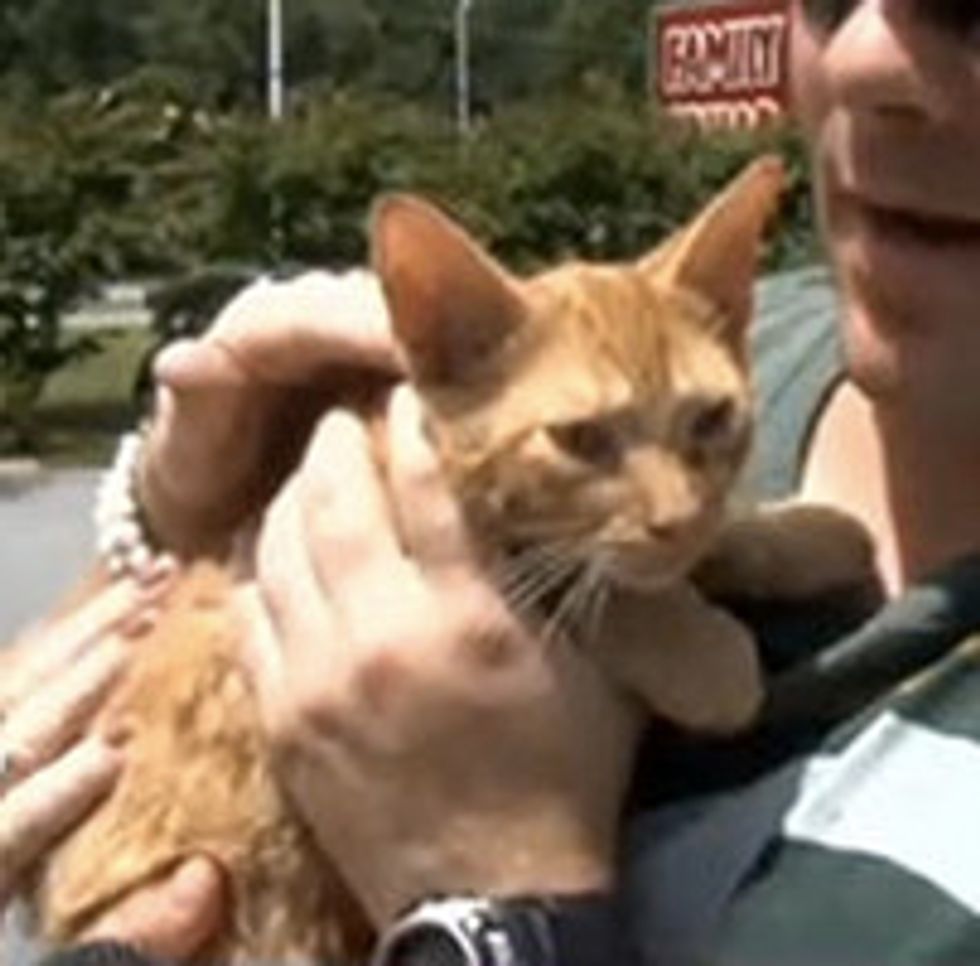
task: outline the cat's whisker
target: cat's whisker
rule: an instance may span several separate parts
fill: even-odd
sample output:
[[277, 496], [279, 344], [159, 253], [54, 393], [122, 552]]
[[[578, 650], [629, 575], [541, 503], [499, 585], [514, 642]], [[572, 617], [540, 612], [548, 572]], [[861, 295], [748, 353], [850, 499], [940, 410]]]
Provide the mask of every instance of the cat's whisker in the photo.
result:
[[512, 608], [522, 614], [527, 614], [551, 591], [562, 584], [575, 569], [576, 564], [569, 559], [548, 554], [534, 554], [517, 566], [511, 562], [501, 581], [501, 591]]
[[584, 604], [590, 594], [592, 581], [590, 564], [586, 564], [579, 574], [568, 595], [567, 603], [563, 608], [560, 616], [567, 633], [571, 634], [576, 628], [577, 622], [582, 612]]
[[505, 594], [518, 593], [535, 581], [547, 576], [561, 564], [560, 558], [536, 547], [533, 551], [527, 551], [518, 556], [506, 559], [498, 569], [497, 579], [498, 585]]
[[590, 619], [596, 599], [602, 585], [603, 576], [601, 566], [594, 560], [590, 560], [583, 575], [582, 586], [569, 610], [567, 621], [570, 633], [583, 645], [590, 643], [592, 639], [590, 632]]
[[562, 542], [556, 541], [550, 544], [524, 548], [516, 553], [504, 558], [497, 569], [497, 582], [502, 591], [508, 594], [538, 575], [550, 574], [556, 567], [565, 568], [571, 556]]
[[600, 637], [602, 626], [602, 619], [611, 595], [611, 583], [606, 569], [601, 561], [595, 561], [595, 575], [594, 590], [590, 603], [590, 610], [585, 621], [585, 643], [590, 646], [597, 644]]
[[540, 604], [553, 591], [567, 581], [570, 575], [571, 567], [557, 568], [546, 579], [542, 579], [519, 595], [508, 598], [509, 602], [514, 609], [525, 616], [533, 616], [537, 611]]
[[513, 608], [526, 617], [536, 619], [540, 617], [546, 601], [558, 590], [561, 597], [564, 593], [561, 589], [573, 577], [574, 567], [567, 563], [560, 566], [555, 566], [547, 575], [540, 578], [533, 584], [525, 588], [521, 594], [512, 596], [507, 599]]
[[577, 563], [578, 572], [562, 595], [557, 605], [549, 616], [544, 629], [544, 638], [547, 644], [555, 643], [563, 632], [565, 636], [573, 637], [573, 622], [569, 619], [576, 613], [583, 597], [587, 596], [588, 588], [591, 578], [591, 568], [588, 564], [583, 568]]
[[500, 568], [500, 579], [507, 584], [524, 579], [528, 574], [537, 572], [541, 569], [555, 563], [560, 558], [545, 548], [529, 548], [514, 556], [505, 558]]

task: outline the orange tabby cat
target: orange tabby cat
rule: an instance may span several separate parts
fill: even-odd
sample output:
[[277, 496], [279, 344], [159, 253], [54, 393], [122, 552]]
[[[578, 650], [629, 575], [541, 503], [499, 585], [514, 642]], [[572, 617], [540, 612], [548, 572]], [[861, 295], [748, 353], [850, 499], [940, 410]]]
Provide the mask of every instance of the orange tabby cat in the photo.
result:
[[[413, 381], [425, 402], [433, 442], [492, 566], [505, 561], [519, 597], [551, 588], [589, 590], [611, 578], [617, 600], [603, 612], [601, 633], [584, 636], [583, 645], [654, 711], [689, 727], [730, 731], [748, 723], [760, 700], [761, 684], [750, 636], [734, 619], [704, 601], [684, 576], [714, 547], [713, 580], [776, 589], [783, 578], [794, 594], [846, 579], [864, 562], [853, 540], [826, 540], [827, 554], [793, 570], [794, 544], [824, 533], [819, 520], [779, 516], [723, 534], [726, 500], [749, 445], [751, 425], [746, 343], [752, 281], [763, 227], [781, 190], [781, 167], [774, 158], [756, 162], [684, 229], [651, 254], [626, 265], [568, 264], [523, 281], [511, 276], [449, 220], [422, 201], [400, 195], [379, 203], [373, 219], [374, 262]], [[208, 852], [227, 867], [234, 915], [207, 959], [279, 961], [301, 955], [350, 964], [369, 948], [369, 926], [278, 791], [237, 654], [243, 629], [235, 620], [230, 569], [194, 562], [180, 578], [151, 639], [141, 646], [114, 709], [132, 728], [128, 769], [109, 801], [65, 844], [44, 871], [40, 900], [44, 933], [58, 941], [72, 938], [104, 908], [193, 852]], [[551, 625], [589, 624], [572, 604], [552, 603]], [[752, 551], [739, 562], [747, 531], [753, 531]], [[655, 607], [657, 631], [648, 631]]]

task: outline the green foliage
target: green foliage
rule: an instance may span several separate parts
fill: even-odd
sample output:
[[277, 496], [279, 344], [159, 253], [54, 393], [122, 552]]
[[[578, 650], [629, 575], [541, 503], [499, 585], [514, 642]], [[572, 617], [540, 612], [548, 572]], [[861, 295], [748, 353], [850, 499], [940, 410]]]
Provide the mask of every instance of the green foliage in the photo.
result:
[[132, 69], [137, 62], [136, 39], [137, 24], [133, 17], [131, 0], [99, 0], [95, 2], [73, 3], [62, 0], [4, 0], [0, 17], [0, 71], [36, 92], [48, 93], [67, 89], [74, 85], [105, 82]]
[[570, 254], [598, 258], [621, 258], [647, 249], [679, 224], [756, 153], [777, 149], [788, 161], [793, 179], [772, 264], [785, 265], [808, 260], [814, 251], [804, 153], [794, 132], [695, 136], [661, 119], [646, 101], [599, 77], [587, 79], [576, 97], [544, 97], [502, 110], [480, 121], [470, 137], [460, 140], [447, 115], [392, 96], [349, 91], [310, 91], [278, 125], [250, 112], [213, 112], [197, 107], [185, 76], [178, 71], [145, 70], [110, 88], [58, 98], [40, 111], [0, 115], [0, 208], [6, 245], [0, 280], [24, 282], [25, 244], [39, 266], [57, 261], [70, 269], [36, 268], [35, 283], [60, 292], [57, 273], [88, 279], [174, 274], [222, 260], [268, 267], [280, 263], [345, 265], [365, 259], [364, 224], [373, 197], [387, 190], [415, 190], [442, 200], [511, 264], [532, 265]]
[[19, 448], [34, 446], [32, 408], [50, 375], [75, 360], [96, 350], [99, 344], [93, 335], [65, 331], [63, 316], [104, 279], [142, 271], [167, 269], [174, 265], [152, 219], [146, 219], [146, 205], [154, 199], [154, 170], [173, 152], [171, 127], [159, 110], [147, 115], [128, 106], [118, 107], [108, 99], [72, 95], [38, 106], [26, 115], [13, 110], [0, 117], [0, 421], [13, 431], [14, 442]]
[[[266, 0], [54, 0], [5, 0], [0, 6], [0, 72], [8, 92], [16, 88], [48, 94], [78, 86], [113, 83], [144, 64], [192, 76], [200, 104], [207, 107], [255, 107], [263, 98]], [[313, 84], [393, 94], [448, 112], [453, 98], [454, 39], [453, 23], [457, 0], [283, 0], [287, 78], [293, 90]], [[489, 112], [513, 100], [539, 94], [554, 94], [594, 72], [642, 87], [647, 3], [622, 0], [475, 0], [470, 14], [475, 94], [481, 111]]]
[[203, 262], [228, 259], [259, 265], [282, 263], [348, 265], [365, 259], [365, 222], [372, 200], [382, 191], [417, 190], [443, 202], [511, 265], [530, 266], [568, 255], [612, 259], [639, 254], [674, 229], [754, 155], [772, 149], [786, 157], [792, 177], [783, 219], [769, 258], [773, 267], [810, 261], [814, 252], [804, 155], [794, 132], [699, 136], [666, 123], [645, 101], [625, 94], [620, 86], [593, 78], [576, 99], [551, 97], [504, 110], [480, 122], [470, 138], [460, 141], [447, 116], [387, 96], [331, 91], [307, 98], [282, 124], [272, 126], [250, 116], [226, 116], [193, 148], [183, 192], [172, 195], [167, 205], [186, 212], [182, 249]]
[[[574, 78], [574, 95], [545, 94], [480, 115], [470, 137], [460, 139], [448, 111], [375, 90], [311, 86], [294, 99], [289, 115], [277, 125], [246, 109], [220, 110], [205, 106], [188, 67], [150, 67], [130, 73], [121, 82], [35, 102], [28, 110], [10, 103], [0, 109], [0, 412], [17, 425], [21, 444], [31, 441], [23, 415], [50, 374], [96, 348], [93, 338], [65, 331], [61, 321], [78, 300], [106, 280], [130, 277], [200, 278], [211, 264], [230, 264], [247, 271], [286, 265], [348, 266], [367, 258], [365, 225], [372, 200], [383, 191], [419, 191], [446, 205], [508, 264], [523, 270], [570, 255], [613, 260], [638, 255], [674, 229], [754, 155], [777, 149], [787, 160], [792, 177], [780, 227], [768, 256], [771, 268], [810, 261], [815, 251], [804, 150], [792, 129], [752, 135], [696, 136], [659, 117], [644, 98], [603, 70]], [[349, 10], [353, 31], [395, 29], [382, 18], [375, 21]], [[203, 101], [221, 101], [217, 89]]]
[[258, 0], [230, 3], [225, 0], [173, 0], [165, 2], [141, 0], [135, 42], [136, 55], [145, 62], [163, 66], [193, 78], [200, 103], [207, 106], [253, 105], [261, 99], [263, 66], [264, 4]]

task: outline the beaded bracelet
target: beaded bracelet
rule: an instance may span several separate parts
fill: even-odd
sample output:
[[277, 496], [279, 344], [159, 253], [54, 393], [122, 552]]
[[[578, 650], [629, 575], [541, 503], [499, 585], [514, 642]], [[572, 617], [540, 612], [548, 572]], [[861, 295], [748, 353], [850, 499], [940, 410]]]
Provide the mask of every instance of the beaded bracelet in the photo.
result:
[[139, 430], [126, 433], [120, 438], [113, 461], [102, 476], [97, 490], [94, 511], [97, 552], [113, 577], [129, 575], [138, 577], [144, 575], [157, 556], [157, 549], [153, 546], [138, 499], [137, 483], [138, 469], [147, 433], [145, 424]]

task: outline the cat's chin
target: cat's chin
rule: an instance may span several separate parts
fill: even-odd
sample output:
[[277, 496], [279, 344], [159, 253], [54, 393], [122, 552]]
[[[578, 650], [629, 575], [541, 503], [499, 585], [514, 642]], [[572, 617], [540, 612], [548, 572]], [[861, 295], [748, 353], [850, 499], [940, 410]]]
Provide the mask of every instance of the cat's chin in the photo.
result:
[[685, 577], [687, 569], [681, 566], [666, 566], [661, 563], [655, 564], [617, 560], [609, 563], [607, 573], [613, 583], [627, 590], [642, 591], [648, 593], [662, 590]]
[[611, 582], [625, 589], [647, 593], [658, 592], [688, 579], [696, 564], [703, 554], [703, 547], [700, 541], [691, 540], [682, 545], [675, 545], [669, 548], [644, 544], [621, 545], [605, 555], [604, 568]]

